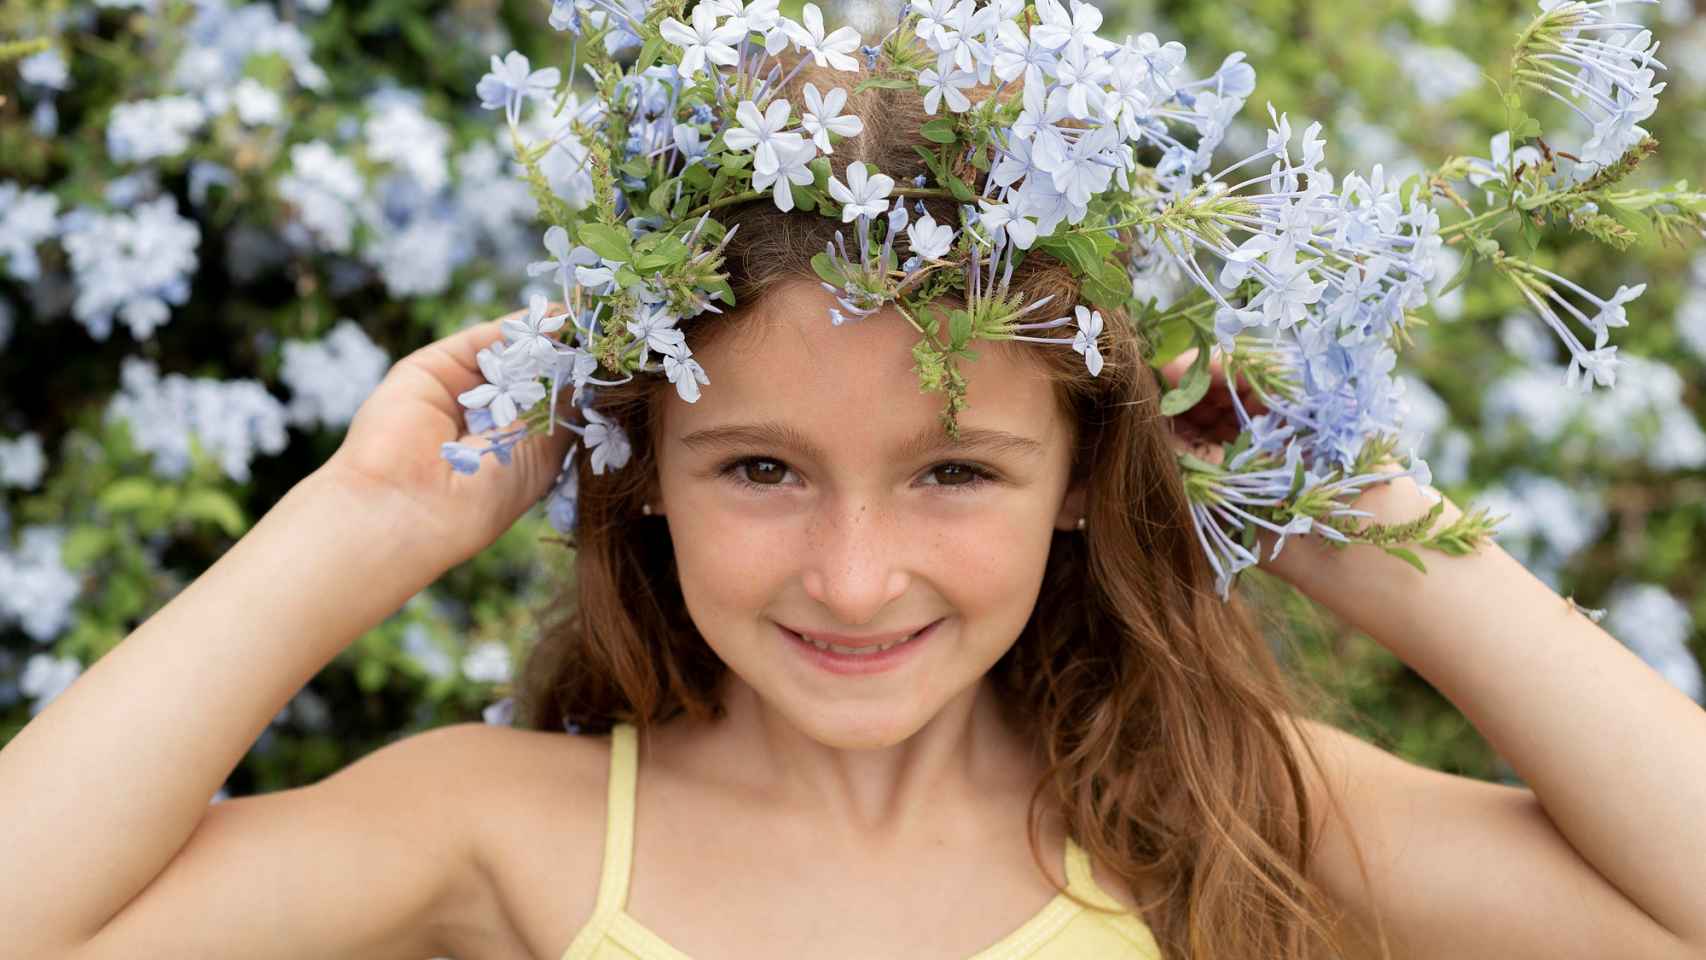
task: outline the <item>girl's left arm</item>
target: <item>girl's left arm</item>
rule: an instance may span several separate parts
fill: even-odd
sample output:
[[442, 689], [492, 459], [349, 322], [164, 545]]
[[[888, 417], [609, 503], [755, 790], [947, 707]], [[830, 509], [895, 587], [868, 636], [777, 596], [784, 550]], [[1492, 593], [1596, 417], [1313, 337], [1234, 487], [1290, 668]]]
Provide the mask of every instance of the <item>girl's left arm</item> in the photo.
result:
[[[1365, 889], [1342, 830], [1321, 810], [1320, 880], [1363, 922], [1377, 907], [1400, 957], [1706, 957], [1706, 712], [1490, 541], [1467, 557], [1422, 550], [1426, 575], [1373, 547], [1330, 548], [1313, 536], [1291, 541], [1269, 569], [1396, 654], [1457, 706], [1531, 789], [1492, 784], [1417, 767], [1323, 724], [1305, 724], [1325, 765], [1325, 788], [1359, 841], [1372, 878]], [[1386, 523], [1414, 520], [1431, 506], [1428, 494], [1407, 477], [1366, 492], [1356, 504]], [[1448, 500], [1442, 524], [1460, 514]]]

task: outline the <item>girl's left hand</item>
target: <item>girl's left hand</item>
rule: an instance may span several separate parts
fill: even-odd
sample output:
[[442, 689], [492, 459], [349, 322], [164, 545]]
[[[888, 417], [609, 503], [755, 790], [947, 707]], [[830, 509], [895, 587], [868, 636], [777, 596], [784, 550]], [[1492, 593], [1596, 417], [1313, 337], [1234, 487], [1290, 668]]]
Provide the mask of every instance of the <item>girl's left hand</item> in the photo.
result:
[[[1168, 418], [1172, 429], [1171, 442], [1175, 449], [1216, 465], [1223, 462], [1222, 445], [1234, 441], [1242, 428], [1233, 408], [1219, 351], [1215, 350], [1209, 359], [1210, 388], [1202, 400], [1184, 413]], [[1277, 536], [1263, 529], [1257, 537], [1258, 567], [1300, 587], [1310, 584], [1323, 586], [1331, 582], [1331, 571], [1374, 548], [1362, 547], [1336, 548], [1318, 534], [1288, 537], [1278, 558], [1269, 559]], [[1393, 524], [1411, 521], [1427, 513], [1439, 491], [1422, 487], [1406, 476], [1367, 488], [1348, 505], [1373, 515], [1361, 521]], [[1161, 367], [1164, 388], [1176, 386], [1198, 354], [1194, 347]], [[1252, 419], [1269, 411], [1246, 379], [1239, 377], [1239, 401]], [[1447, 498], [1441, 515], [1433, 526], [1439, 530], [1461, 515], [1461, 510]], [[1378, 472], [1399, 473], [1403, 467], [1390, 461], [1375, 468]], [[1402, 561], [1379, 554], [1377, 559], [1410, 569]]]
[[[1226, 377], [1219, 350], [1212, 350], [1209, 361], [1210, 385], [1204, 397], [1190, 409], [1168, 419], [1172, 428], [1172, 444], [1177, 450], [1215, 464], [1222, 463], [1221, 445], [1235, 440], [1241, 429], [1226, 384]], [[1194, 346], [1161, 367], [1164, 388], [1176, 387], [1200, 352]], [[1239, 377], [1239, 399], [1248, 415], [1253, 418], [1269, 412], [1246, 378]]]

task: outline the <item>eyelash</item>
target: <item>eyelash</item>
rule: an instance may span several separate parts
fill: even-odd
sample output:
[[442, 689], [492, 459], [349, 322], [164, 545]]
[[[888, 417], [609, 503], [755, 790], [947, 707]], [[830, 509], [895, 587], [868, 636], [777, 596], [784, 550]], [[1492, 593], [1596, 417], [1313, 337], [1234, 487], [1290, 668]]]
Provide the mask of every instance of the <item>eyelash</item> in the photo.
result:
[[[787, 469], [787, 463], [776, 458], [764, 456], [749, 456], [730, 460], [718, 468], [717, 475], [726, 478], [742, 487], [766, 492], [784, 486], [783, 484], [769, 484], [753, 482], [744, 476], [743, 466], [754, 463], [774, 463]], [[976, 490], [1000, 479], [995, 473], [977, 464], [961, 461], [945, 461], [929, 467], [929, 472], [952, 466], [964, 468], [972, 475], [969, 481], [953, 484], [932, 484], [940, 487], [958, 490]]]

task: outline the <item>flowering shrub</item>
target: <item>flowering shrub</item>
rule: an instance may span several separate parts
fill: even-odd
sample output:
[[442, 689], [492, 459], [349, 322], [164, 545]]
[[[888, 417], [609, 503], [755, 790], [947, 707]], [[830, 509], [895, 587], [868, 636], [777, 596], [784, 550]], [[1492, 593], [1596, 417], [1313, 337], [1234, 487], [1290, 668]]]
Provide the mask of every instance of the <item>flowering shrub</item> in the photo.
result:
[[[104, 0], [43, 5], [0, 2], [0, 429], [0, 742], [219, 555], [294, 482], [322, 461], [391, 360], [465, 323], [535, 303], [519, 330], [550, 335], [542, 300], [599, 261], [575, 262], [578, 238], [546, 232], [539, 199], [578, 208], [595, 195], [584, 145], [564, 138], [532, 159], [543, 194], [520, 178], [514, 144], [546, 142], [546, 100], [573, 71], [555, 59], [563, 36], [597, 18], [599, 50], [631, 61], [644, 43], [617, 9], [644, 16], [644, 4], [512, 2], [347, 5]], [[1544, 232], [1519, 215], [1450, 237], [1429, 267], [1436, 302], [1394, 374], [1437, 485], [1505, 517], [1498, 539], [1561, 591], [1605, 612], [1608, 628], [1698, 697], [1706, 590], [1693, 571], [1706, 562], [1706, 436], [1700, 428], [1706, 365], [1706, 259], [1682, 242], [1699, 236], [1699, 212], [1658, 198], [1706, 155], [1706, 30], [1668, 3], [1619, 9], [1652, 25], [1669, 70], [1644, 82], [1659, 110], [1589, 96], [1572, 108], [1540, 89], [1567, 47], [1508, 61], [1537, 10], [1529, 2], [1321, 4], [1156, 1], [1106, 6], [1107, 33], [1144, 32], [1190, 76], [1211, 76], [1236, 49], [1257, 65], [1247, 107], [1213, 118], [1222, 165], [1264, 149], [1269, 101], [1316, 120], [1373, 197], [1428, 169], [1420, 158], [1464, 157], [1437, 186], [1479, 210], [1515, 202], [1556, 226]], [[401, 731], [474, 716], [505, 723], [504, 686], [534, 630], [533, 614], [567, 559], [538, 545], [550, 522], [572, 527], [573, 493], [551, 503], [349, 648], [280, 714], [227, 786], [233, 794], [312, 781]], [[1249, 586], [1291, 615], [1300, 669], [1346, 699], [1363, 728], [1425, 763], [1492, 776], [1501, 771], [1451, 706], [1366, 638], [1347, 635], [1259, 576]], [[754, 109], [719, 145], [765, 165], [763, 189], [780, 204], [823, 201], [883, 215], [876, 175], [820, 186], [797, 157], [852, 133], [833, 91], [813, 91], [798, 133]], [[731, 41], [705, 2], [669, 18], [666, 39], [705, 71], [730, 63]], [[837, 37], [838, 18], [892, 25], [897, 8], [847, 3], [816, 19], [790, 5], [801, 43], [831, 62], [860, 55]], [[468, 405], [505, 424], [542, 398], [495, 369]], [[1595, 203], [1570, 192], [1650, 136], [1664, 143]], [[675, 350], [665, 323], [637, 333], [686, 397], [706, 382]], [[955, 229], [921, 217], [906, 223], [898, 243], [922, 259], [946, 255]], [[943, 118], [967, 110], [966, 79], [951, 69], [918, 76]], [[1191, 279], [1154, 271], [1133, 288], [1163, 312], [1191, 291]], [[590, 463], [626, 460], [621, 432], [590, 418], [582, 435]], [[685, 157], [710, 150], [701, 130], [683, 124], [669, 133]], [[1094, 320], [1086, 310], [1072, 345], [1094, 366]], [[991, 213], [1016, 241], [1039, 218]], [[1613, 387], [1602, 335], [1611, 327], [1622, 349]], [[1231, 314], [1214, 331], [1232, 336], [1258, 318]], [[1567, 388], [1572, 377], [1602, 384], [1588, 400]], [[1446, 293], [1465, 261], [1489, 264]]]

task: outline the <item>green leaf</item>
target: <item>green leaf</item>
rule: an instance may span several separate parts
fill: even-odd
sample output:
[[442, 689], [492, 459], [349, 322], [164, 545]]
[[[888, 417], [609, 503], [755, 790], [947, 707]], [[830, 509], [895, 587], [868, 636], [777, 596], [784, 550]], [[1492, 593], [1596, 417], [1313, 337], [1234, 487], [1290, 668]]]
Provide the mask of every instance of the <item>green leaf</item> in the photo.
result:
[[1471, 273], [1475, 263], [1475, 256], [1463, 257], [1463, 262], [1457, 272], [1446, 285], [1435, 294], [1435, 298], [1442, 298], [1465, 282]]
[[709, 281], [704, 283], [704, 289], [709, 293], [713, 294], [727, 305], [735, 305], [736, 301], [732, 288], [724, 277], [719, 276]]
[[821, 252], [813, 255], [810, 262], [814, 270], [823, 281], [837, 287], [844, 285], [846, 279], [834, 260], [826, 253]]
[[1294, 475], [1287, 493], [1283, 499], [1288, 502], [1294, 499], [1302, 489], [1306, 479], [1306, 470], [1304, 462], [1299, 458], [1294, 470]]
[[1210, 348], [1199, 340], [1198, 353], [1182, 379], [1178, 387], [1167, 392], [1161, 400], [1160, 409], [1165, 416], [1176, 416], [1192, 408], [1205, 396], [1211, 381], [1208, 366]]
[[956, 140], [955, 125], [952, 119], [947, 117], [941, 117], [926, 122], [920, 129], [921, 135], [932, 142], [942, 144], [951, 144]]
[[627, 232], [606, 224], [593, 222], [582, 224], [578, 231], [580, 241], [600, 256], [612, 260], [626, 261], [630, 256], [630, 240]]
[[634, 74], [641, 74], [655, 63], [661, 54], [664, 40], [661, 35], [655, 35], [645, 42], [642, 47], [634, 68]]
[[1071, 251], [1072, 262], [1079, 274], [1084, 275], [1093, 274], [1099, 267], [1102, 257], [1094, 241], [1088, 236], [1078, 233], [1071, 233], [1066, 236], [1067, 245]]
[[675, 187], [680, 180], [672, 179], [657, 186], [650, 194], [648, 198], [648, 204], [651, 209], [661, 215], [665, 215], [669, 213], [671, 202]]
[[636, 158], [625, 162], [618, 167], [619, 171], [633, 178], [644, 180], [651, 174], [652, 168], [644, 159]]
[[388, 676], [388, 668], [385, 662], [375, 657], [366, 657], [357, 663], [355, 672], [358, 687], [365, 693], [376, 693], [384, 687]]
[[963, 203], [974, 203], [977, 199], [976, 195], [969, 186], [959, 177], [950, 175], [946, 179], [946, 185], [957, 200]]
[[662, 236], [653, 234], [658, 238], [652, 250], [635, 258], [634, 265], [636, 270], [648, 272], [656, 271], [685, 261], [691, 252], [683, 242], [673, 236]]
[[1427, 573], [1426, 567], [1420, 558], [1411, 550], [1399, 547], [1381, 546], [1384, 552], [1406, 562], [1423, 574]]
[[862, 81], [855, 87], [854, 93], [861, 93], [870, 89], [881, 89], [910, 90], [916, 86], [916, 81], [902, 78], [893, 78], [873, 77]]
[[240, 506], [228, 493], [216, 488], [200, 488], [189, 491], [177, 507], [179, 516], [194, 521], [215, 523], [229, 537], [240, 537], [248, 526]]
[[141, 477], [125, 477], [115, 481], [104, 489], [99, 496], [98, 503], [105, 510], [115, 513], [133, 512], [156, 505], [160, 499], [160, 488], [149, 479]]
[[933, 178], [940, 182], [944, 176], [944, 172], [939, 160], [933, 152], [921, 147], [915, 147], [915, 152], [921, 157], [932, 174]]
[[682, 174], [682, 178], [691, 190], [702, 191], [710, 187], [712, 182], [712, 174], [703, 164], [695, 164], [687, 167]]
[[90, 524], [75, 526], [69, 533], [61, 549], [61, 560], [66, 567], [74, 571], [82, 569], [109, 550], [114, 542], [114, 534], [109, 528]]
[[964, 310], [953, 310], [950, 315], [950, 346], [954, 349], [960, 349], [968, 343], [973, 329], [973, 322], [971, 314]]

